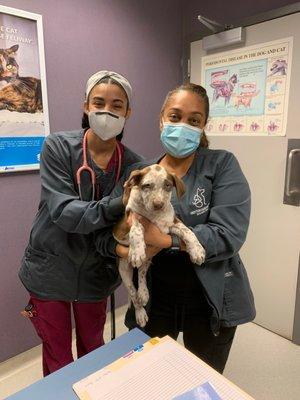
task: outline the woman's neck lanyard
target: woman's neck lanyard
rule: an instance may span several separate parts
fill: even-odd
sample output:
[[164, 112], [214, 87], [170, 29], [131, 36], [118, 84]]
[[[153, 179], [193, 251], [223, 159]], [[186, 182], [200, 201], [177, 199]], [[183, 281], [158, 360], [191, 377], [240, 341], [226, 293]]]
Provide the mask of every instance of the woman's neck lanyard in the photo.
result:
[[[78, 186], [79, 196], [81, 200], [83, 200], [81, 184], [81, 175], [83, 171], [85, 171], [89, 173], [91, 179], [92, 187], [92, 200], [97, 200], [95, 199], [96, 191], [96, 175], [92, 168], [88, 165], [87, 156], [87, 135], [88, 131], [84, 133], [83, 142], [83, 162], [81, 167], [77, 170], [76, 175], [76, 181]], [[115, 149], [117, 157], [116, 167], [117, 167], [115, 182], [115, 186], [118, 181], [120, 177], [122, 162], [122, 157], [121, 146], [117, 139], [116, 141], [116, 149]]]

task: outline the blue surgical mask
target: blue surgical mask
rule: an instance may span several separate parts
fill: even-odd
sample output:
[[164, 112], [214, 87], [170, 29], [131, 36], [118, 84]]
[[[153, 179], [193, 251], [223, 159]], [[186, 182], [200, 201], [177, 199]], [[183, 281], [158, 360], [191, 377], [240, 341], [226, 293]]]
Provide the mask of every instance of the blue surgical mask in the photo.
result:
[[176, 158], [183, 158], [187, 157], [193, 153], [198, 147], [200, 143], [201, 137], [203, 130], [200, 128], [191, 126], [187, 124], [183, 123], [163, 123], [163, 129], [161, 135], [161, 141], [164, 148], [166, 152]]

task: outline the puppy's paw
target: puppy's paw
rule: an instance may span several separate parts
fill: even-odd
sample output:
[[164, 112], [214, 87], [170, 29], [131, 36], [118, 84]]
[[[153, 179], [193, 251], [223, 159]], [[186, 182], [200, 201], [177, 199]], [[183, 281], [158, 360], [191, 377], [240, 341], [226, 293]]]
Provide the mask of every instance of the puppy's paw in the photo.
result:
[[142, 308], [138, 308], [135, 310], [136, 320], [139, 326], [143, 327], [147, 324], [148, 320], [148, 316], [144, 308], [145, 307], [140, 307]]
[[132, 247], [130, 247], [128, 255], [128, 260], [134, 268], [135, 267], [140, 267], [146, 260], [146, 256], [145, 247], [141, 245], [134, 249], [132, 249]]
[[139, 286], [138, 293], [137, 295], [138, 301], [141, 306], [145, 306], [148, 302], [149, 298], [149, 292], [147, 287], [145, 286]]
[[189, 253], [191, 261], [195, 264], [200, 265], [204, 262], [206, 254], [204, 249], [200, 243], [198, 242], [187, 247], [187, 252]]

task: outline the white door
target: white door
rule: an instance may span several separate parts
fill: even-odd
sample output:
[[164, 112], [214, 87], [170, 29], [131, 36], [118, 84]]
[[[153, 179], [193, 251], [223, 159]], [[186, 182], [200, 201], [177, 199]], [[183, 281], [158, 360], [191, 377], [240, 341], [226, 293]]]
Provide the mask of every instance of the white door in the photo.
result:
[[[246, 243], [242, 249], [241, 254], [248, 272], [254, 293], [257, 311], [256, 323], [289, 339], [292, 338], [294, 321], [298, 268], [300, 236], [300, 207], [291, 206], [283, 204], [283, 197], [287, 146], [288, 138], [300, 139], [300, 13], [291, 15], [246, 28], [246, 46], [248, 46], [293, 36], [293, 53], [286, 137], [226, 137], [214, 136], [210, 137], [211, 148], [219, 148], [226, 149], [234, 153], [238, 159], [251, 187], [252, 197], [252, 210], [250, 227]], [[202, 48], [202, 41], [191, 42], [191, 82], [201, 84], [201, 59], [206, 53]]]

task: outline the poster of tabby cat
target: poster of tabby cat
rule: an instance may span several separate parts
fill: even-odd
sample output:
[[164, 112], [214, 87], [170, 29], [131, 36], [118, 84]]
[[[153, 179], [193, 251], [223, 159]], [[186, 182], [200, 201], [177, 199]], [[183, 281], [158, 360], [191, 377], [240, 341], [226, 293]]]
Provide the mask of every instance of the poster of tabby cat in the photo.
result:
[[44, 139], [49, 133], [49, 124], [46, 85], [42, 22], [42, 16], [6, 7], [0, 5], [0, 172], [4, 173], [11, 172], [39, 169], [40, 154]]

